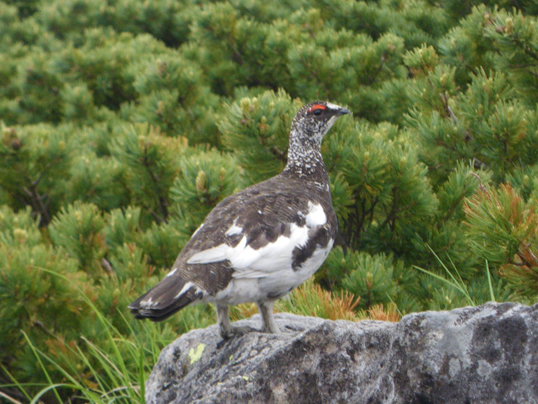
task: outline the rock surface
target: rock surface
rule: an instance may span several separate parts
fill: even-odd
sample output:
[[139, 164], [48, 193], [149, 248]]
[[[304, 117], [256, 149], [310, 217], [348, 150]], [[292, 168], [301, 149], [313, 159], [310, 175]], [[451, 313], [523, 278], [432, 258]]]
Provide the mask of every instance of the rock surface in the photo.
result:
[[[189, 332], [164, 349], [146, 385], [146, 400], [147, 404], [166, 403], [402, 403], [473, 403], [538, 403], [538, 305], [531, 307], [509, 303], [489, 303], [478, 307], [458, 309], [448, 312], [426, 312], [407, 315], [399, 323], [331, 321], [288, 314], [276, 314], [276, 321], [282, 331], [280, 335], [252, 333], [222, 341], [215, 326]], [[238, 323], [258, 328], [261, 320], [255, 316]]]

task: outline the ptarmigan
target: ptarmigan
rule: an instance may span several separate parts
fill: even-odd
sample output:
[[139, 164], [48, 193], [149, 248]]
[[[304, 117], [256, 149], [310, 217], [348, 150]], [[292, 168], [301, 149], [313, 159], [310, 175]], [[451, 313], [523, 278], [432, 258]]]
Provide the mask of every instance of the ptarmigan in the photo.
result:
[[279, 333], [273, 317], [273, 303], [301, 284], [317, 271], [330, 252], [337, 233], [337, 219], [333, 209], [328, 177], [320, 150], [322, 140], [339, 116], [351, 113], [346, 109], [328, 102], [316, 101], [302, 107], [295, 116], [291, 127], [287, 165], [281, 174], [245, 189], [225, 199], [213, 209], [182, 250], [168, 275], [149, 291], [128, 306], [137, 319], [148, 318], [153, 321], [161, 321], [188, 305], [209, 301], [216, 305], [220, 335], [224, 338], [247, 331], [231, 325], [229, 317], [229, 306], [247, 302], [257, 302], [263, 321], [262, 332]]

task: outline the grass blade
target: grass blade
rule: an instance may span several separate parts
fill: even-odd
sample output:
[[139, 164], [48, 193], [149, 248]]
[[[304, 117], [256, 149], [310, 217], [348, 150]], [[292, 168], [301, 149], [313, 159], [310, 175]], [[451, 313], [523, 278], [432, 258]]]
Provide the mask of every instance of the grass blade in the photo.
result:
[[488, 282], [490, 297], [491, 301], [495, 302], [496, 301], [493, 287], [492, 282], [491, 276], [489, 268], [489, 264], [487, 260], [485, 261], [486, 267], [486, 271]]

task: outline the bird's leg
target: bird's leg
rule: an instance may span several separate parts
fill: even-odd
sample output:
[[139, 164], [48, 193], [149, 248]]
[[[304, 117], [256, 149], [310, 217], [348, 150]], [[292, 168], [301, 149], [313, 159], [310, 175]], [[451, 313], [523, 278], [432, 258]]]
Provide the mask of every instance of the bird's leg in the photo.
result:
[[230, 322], [229, 317], [229, 307], [226, 305], [217, 305], [217, 318], [219, 329], [220, 334], [223, 339], [228, 339], [233, 333], [233, 329]]
[[232, 326], [230, 322], [229, 315], [229, 307], [226, 305], [216, 305], [217, 309], [217, 319], [219, 327], [219, 333], [223, 339], [227, 339], [235, 335], [239, 335], [254, 331], [258, 331], [248, 326], [242, 327]]
[[262, 317], [262, 332], [267, 333], [278, 334], [279, 330], [274, 320], [273, 313], [273, 307], [274, 301], [266, 301], [264, 302], [259, 302], [257, 303], [260, 313]]

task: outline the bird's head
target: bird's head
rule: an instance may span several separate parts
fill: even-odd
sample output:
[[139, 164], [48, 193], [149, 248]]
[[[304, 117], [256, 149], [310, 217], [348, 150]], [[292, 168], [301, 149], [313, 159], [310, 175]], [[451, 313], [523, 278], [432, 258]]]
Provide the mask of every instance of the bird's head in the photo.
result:
[[308, 138], [303, 140], [313, 140], [320, 143], [322, 139], [327, 133], [338, 117], [351, 112], [347, 109], [325, 101], [314, 101], [302, 107], [298, 112], [292, 123], [292, 131]]

